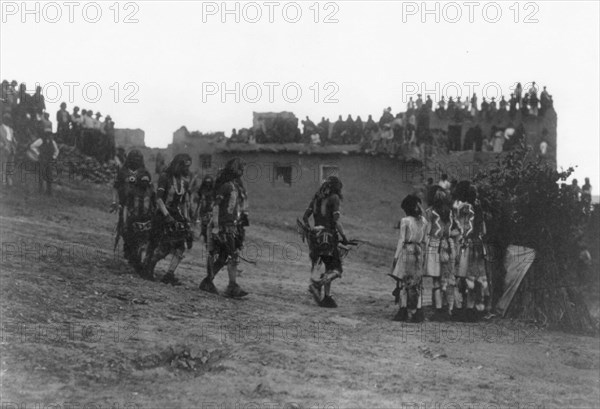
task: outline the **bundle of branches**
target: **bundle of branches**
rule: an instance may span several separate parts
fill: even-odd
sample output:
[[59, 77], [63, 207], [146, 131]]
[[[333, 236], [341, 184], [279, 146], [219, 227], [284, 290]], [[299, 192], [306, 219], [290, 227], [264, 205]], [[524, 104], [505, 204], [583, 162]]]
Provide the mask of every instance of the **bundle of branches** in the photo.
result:
[[587, 219], [576, 191], [564, 183], [572, 173], [573, 168], [558, 172], [552, 163], [533, 155], [530, 149], [521, 144], [507, 155], [500, 158], [496, 164], [475, 176], [475, 183], [479, 186], [481, 203], [488, 223], [488, 233], [504, 246], [509, 244], [525, 246], [536, 250], [536, 260], [527, 274], [508, 312], [508, 316], [525, 319], [576, 332], [597, 332], [598, 328], [591, 317], [584, 300], [581, 289], [585, 284], [580, 281], [577, 273], [578, 257], [583, 245], [583, 232]]

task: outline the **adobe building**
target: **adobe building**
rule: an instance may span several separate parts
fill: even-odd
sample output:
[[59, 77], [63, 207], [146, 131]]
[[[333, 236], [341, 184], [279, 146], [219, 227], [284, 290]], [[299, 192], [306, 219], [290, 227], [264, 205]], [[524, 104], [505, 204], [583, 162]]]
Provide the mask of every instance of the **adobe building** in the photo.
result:
[[[495, 162], [500, 154], [491, 152], [457, 151], [439, 152], [423, 160], [417, 157], [391, 157], [385, 154], [366, 153], [357, 145], [330, 145], [320, 146], [298, 143], [230, 143], [223, 133], [203, 134], [199, 132], [189, 132], [184, 126], [173, 134], [173, 143], [170, 147], [172, 155], [182, 152], [190, 154], [192, 158], [192, 172], [201, 177], [208, 174], [215, 175], [230, 158], [238, 157], [245, 161], [246, 168], [243, 180], [251, 199], [251, 207], [267, 213], [275, 211], [279, 214], [301, 215], [313, 194], [327, 176], [331, 174], [338, 175], [344, 183], [345, 201], [345, 211], [361, 216], [367, 222], [393, 221], [398, 218], [400, 202], [405, 195], [422, 191], [423, 184], [430, 176], [436, 183], [443, 172], [458, 180], [470, 179], [487, 164]], [[548, 160], [556, 161], [556, 112], [550, 108], [543, 116], [521, 116], [520, 112], [511, 119], [508, 112], [499, 112], [491, 118], [473, 120], [470, 116], [460, 120], [442, 118], [434, 112], [430, 113], [430, 129], [459, 135], [463, 143], [466, 131], [471, 127], [479, 123], [485, 136], [490, 135], [493, 127], [501, 129], [523, 125], [526, 133], [526, 143], [537, 150], [543, 136], [548, 144]], [[253, 118], [263, 118], [258, 114], [253, 112]], [[271, 121], [273, 113], [266, 115]], [[254, 128], [263, 124], [253, 123]], [[288, 118], [291, 113], [284, 113]]]

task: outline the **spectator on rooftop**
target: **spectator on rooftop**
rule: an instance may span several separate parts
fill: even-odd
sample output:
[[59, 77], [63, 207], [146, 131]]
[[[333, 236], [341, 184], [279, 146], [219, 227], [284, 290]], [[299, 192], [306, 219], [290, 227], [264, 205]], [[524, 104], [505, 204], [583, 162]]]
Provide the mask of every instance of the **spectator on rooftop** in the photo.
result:
[[[382, 128], [385, 124], [389, 124], [390, 123], [394, 120], [394, 116], [391, 112], [391, 107], [388, 107], [388, 108], [384, 110], [382, 115], [379, 121], [379, 127]], [[411, 100], [412, 102], [412, 98], [411, 96]], [[414, 102], [413, 105], [414, 107]]]
[[417, 96], [418, 96], [417, 100], [415, 101], [415, 105], [417, 110], [420, 110], [423, 105], [422, 94], [418, 94]]
[[67, 105], [65, 102], [61, 102], [59, 112], [58, 110], [56, 114], [57, 128], [57, 139], [58, 143], [67, 143], [69, 138], [70, 129], [71, 117], [69, 113], [66, 109]]
[[42, 90], [41, 86], [37, 86], [35, 93], [32, 98], [32, 106], [31, 104], [32, 109], [31, 116], [34, 117], [37, 115], [42, 115], [46, 109], [45, 100], [44, 96], [42, 94]]
[[522, 98], [523, 90], [522, 86], [520, 82], [518, 82], [514, 92], [514, 94], [520, 109], [522, 109]]
[[450, 181], [448, 180], [448, 176], [446, 173], [442, 173], [439, 181], [438, 184], [440, 187], [448, 192], [450, 191], [451, 185]]
[[476, 117], [477, 115], [477, 107], [478, 99], [476, 93], [473, 93], [473, 94], [470, 101], [471, 107], [471, 115], [472, 117]]
[[429, 94], [428, 96], [427, 94], [426, 98], [425, 105], [428, 111], [432, 111], [433, 109], [433, 102]]

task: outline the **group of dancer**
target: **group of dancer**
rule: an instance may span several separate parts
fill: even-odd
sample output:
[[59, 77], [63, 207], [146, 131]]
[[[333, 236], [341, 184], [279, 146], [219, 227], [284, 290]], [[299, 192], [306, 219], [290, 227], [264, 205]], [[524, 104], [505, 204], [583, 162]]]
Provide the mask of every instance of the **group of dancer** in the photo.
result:
[[[201, 225], [201, 235], [207, 248], [206, 275], [198, 289], [215, 294], [219, 293], [213, 282], [215, 277], [226, 265], [230, 283], [222, 295], [232, 298], [241, 298], [249, 294], [237, 284], [238, 268], [245, 237], [245, 228], [249, 226], [247, 209], [248, 199], [242, 180], [245, 164], [238, 158], [230, 160], [214, 179], [207, 175], [196, 189], [190, 181], [191, 157], [186, 154], [178, 154], [160, 175], [156, 190], [139, 151], [131, 150], [116, 178], [113, 211], [119, 211], [119, 225], [115, 247], [122, 236], [124, 257], [143, 278], [153, 281], [155, 265], [169, 255], [173, 256], [161, 282], [179, 286], [175, 272], [186, 250], [193, 247], [192, 223], [197, 220]], [[434, 188], [431, 206], [424, 212], [419, 196], [409, 194], [400, 204], [406, 215], [400, 222], [400, 235], [390, 275], [397, 282], [393, 294], [400, 308], [393, 320], [423, 322], [423, 277], [427, 276], [433, 279], [434, 320], [456, 319], [473, 320], [484, 310], [488, 287], [485, 265], [483, 240], [485, 225], [478, 202], [476, 188], [467, 181], [458, 183], [451, 196], [448, 190], [440, 186]], [[318, 305], [325, 308], [334, 308], [338, 305], [331, 295], [331, 283], [343, 275], [342, 257], [356, 241], [348, 240], [341, 223], [342, 182], [337, 176], [330, 176], [321, 184], [298, 223], [303, 239], [308, 242], [311, 271], [309, 291]]]
[[208, 250], [206, 276], [200, 285], [200, 289], [212, 293], [219, 293], [212, 281], [220, 270], [227, 265], [229, 284], [222, 295], [233, 298], [241, 298], [249, 294], [237, 284], [239, 253], [243, 245], [245, 227], [249, 225], [246, 211], [247, 197], [242, 181], [243, 163], [238, 159], [233, 159], [226, 164], [213, 182], [212, 177], [205, 177], [199, 189], [192, 189], [190, 178], [191, 157], [187, 154], [177, 154], [166, 169], [160, 173], [156, 190], [153, 185], [150, 172], [145, 168], [143, 156], [138, 150], [131, 150], [127, 156], [124, 165], [119, 169], [114, 185], [115, 190], [111, 211], [120, 213], [115, 244], [116, 249], [119, 239], [123, 238], [123, 256], [142, 278], [154, 281], [156, 264], [168, 256], [172, 257], [166, 273], [161, 280], [164, 284], [181, 285], [175, 272], [183, 257], [186, 249], [191, 249], [193, 244], [192, 223], [197, 220], [202, 221], [202, 235]]
[[433, 282], [432, 299], [436, 311], [431, 320], [440, 321], [451, 319], [461, 321], [474, 321], [486, 308], [489, 303], [489, 288], [485, 265], [485, 248], [483, 240], [485, 233], [485, 224], [477, 197], [477, 189], [466, 180], [458, 183], [451, 197], [449, 191], [439, 186], [434, 187], [432, 204], [423, 212], [421, 200], [417, 195], [409, 195], [402, 201], [401, 206], [406, 215], [400, 222], [400, 235], [390, 275], [396, 282], [396, 287], [393, 293], [400, 308], [393, 320], [420, 322], [424, 320], [422, 304], [423, 290], [423, 277], [431, 277]]

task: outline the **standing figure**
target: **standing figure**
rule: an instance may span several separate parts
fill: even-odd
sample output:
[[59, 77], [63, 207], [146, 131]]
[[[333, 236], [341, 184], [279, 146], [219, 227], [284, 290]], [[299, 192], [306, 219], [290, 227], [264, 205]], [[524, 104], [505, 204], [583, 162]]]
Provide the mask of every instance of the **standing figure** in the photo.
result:
[[390, 276], [396, 280], [396, 289], [393, 293], [400, 305], [399, 310], [393, 321], [408, 321], [410, 311], [413, 322], [422, 322], [424, 318], [422, 310], [422, 282], [424, 251], [427, 223], [422, 214], [421, 201], [416, 195], [409, 195], [401, 202], [401, 207], [407, 216], [401, 220], [400, 229], [400, 235], [394, 258], [393, 269]]
[[9, 112], [4, 112], [2, 115], [2, 120], [0, 126], [0, 167], [1, 165], [0, 173], [2, 176], [2, 185], [13, 186], [13, 180], [12, 176], [14, 172], [15, 162], [15, 157], [17, 149], [17, 143], [12, 125], [12, 120]]
[[126, 225], [123, 234], [124, 245], [128, 250], [128, 260], [138, 274], [142, 274], [142, 263], [149, 244], [152, 218], [156, 210], [156, 194], [151, 179], [150, 172], [144, 168], [138, 169], [136, 179], [128, 190], [125, 203], [127, 212]]
[[156, 203], [157, 209], [152, 220], [152, 227], [149, 247], [144, 261], [143, 274], [145, 279], [154, 280], [154, 269], [157, 263], [168, 255], [172, 254], [172, 259], [166, 273], [161, 280], [164, 284], [180, 285], [179, 281], [174, 274], [177, 267], [183, 258], [186, 244], [188, 249], [191, 249], [193, 240], [190, 224], [190, 206], [189, 171], [192, 161], [188, 154], [177, 154], [163, 173], [159, 177]]
[[58, 142], [64, 144], [69, 143], [71, 117], [69, 113], [66, 109], [67, 106], [65, 102], [60, 103], [60, 110], [56, 112], [57, 128], [57, 138]]
[[208, 224], [212, 215], [215, 192], [214, 191], [214, 181], [212, 176], [206, 175], [203, 179], [198, 189], [197, 194], [198, 202], [195, 214], [201, 225], [201, 235], [204, 239], [204, 243], [208, 244], [208, 238], [207, 234]]
[[223, 267], [227, 266], [229, 284], [223, 295], [229, 298], [239, 299], [249, 294], [237, 284], [238, 268], [240, 253], [244, 243], [245, 233], [244, 228], [249, 225], [247, 211], [247, 195], [241, 179], [244, 171], [244, 165], [240, 158], [233, 158], [226, 163], [222, 171], [218, 174], [214, 186], [215, 196], [212, 209], [212, 215], [207, 227], [207, 247], [208, 251], [207, 266], [207, 275], [200, 284], [199, 289], [214, 294], [219, 294], [213, 282], [215, 277]]
[[30, 146], [31, 149], [39, 159], [38, 165], [39, 165], [38, 179], [39, 185], [39, 192], [44, 193], [44, 182], [46, 182], [46, 195], [52, 195], [52, 184], [54, 176], [52, 171], [55, 167], [55, 162], [59, 154], [59, 149], [51, 132], [44, 132], [40, 138], [33, 142]]
[[[343, 272], [341, 258], [338, 243], [347, 244], [347, 239], [340, 221], [341, 210], [340, 206], [343, 199], [342, 190], [343, 184], [337, 176], [329, 176], [321, 186], [311, 201], [303, 216], [304, 225], [309, 227], [309, 217], [313, 215], [314, 225], [308, 238], [309, 250], [309, 255], [311, 262], [311, 276], [309, 290], [318, 305], [325, 308], [336, 308], [337, 304], [331, 296], [331, 281], [341, 277]], [[318, 268], [322, 262], [325, 266], [325, 272], [321, 274]], [[324, 297], [321, 299], [321, 291], [324, 287]]]
[[[142, 154], [139, 150], [133, 149], [127, 155], [117, 172], [113, 186], [113, 192], [112, 203], [110, 209], [110, 213], [118, 212], [117, 235], [115, 241], [115, 250], [120, 236], [125, 238], [125, 211], [127, 204], [127, 198], [134, 187], [140, 173], [145, 170], [144, 158]], [[130, 253], [127, 240], [124, 239], [123, 248], [123, 255], [126, 260], [130, 260]]]
[[587, 214], [590, 214], [592, 209], [591, 207], [592, 197], [592, 187], [590, 183], [590, 179], [586, 176], [585, 181], [585, 182], [581, 189], [581, 201], [584, 208], [584, 212]]
[[445, 294], [448, 307], [448, 315], [452, 316], [454, 304], [454, 291], [455, 283], [454, 268], [456, 257], [456, 252], [453, 237], [453, 219], [449, 196], [445, 190], [440, 187], [435, 192], [432, 206], [426, 210], [427, 228], [427, 242], [425, 258], [425, 275], [433, 278], [432, 298], [436, 309], [433, 320], [442, 320], [446, 318], [443, 312], [443, 299], [441, 295]]
[[456, 276], [457, 280], [456, 305], [463, 307], [461, 312], [465, 321], [476, 321], [477, 311], [483, 311], [485, 307], [485, 300], [488, 288], [485, 267], [483, 239], [486, 232], [482, 212], [477, 199], [477, 189], [467, 181], [460, 181], [454, 195], [456, 199], [453, 206], [456, 224], [459, 233], [457, 243], [457, 255], [458, 259]]

